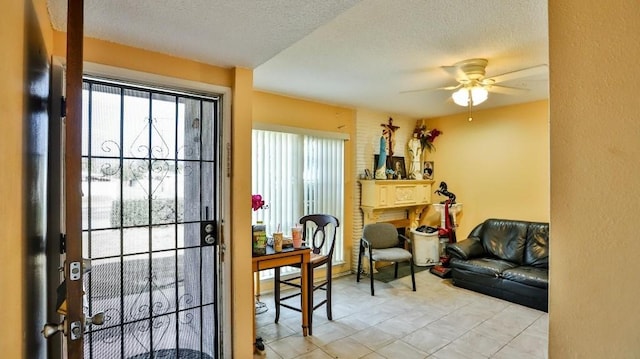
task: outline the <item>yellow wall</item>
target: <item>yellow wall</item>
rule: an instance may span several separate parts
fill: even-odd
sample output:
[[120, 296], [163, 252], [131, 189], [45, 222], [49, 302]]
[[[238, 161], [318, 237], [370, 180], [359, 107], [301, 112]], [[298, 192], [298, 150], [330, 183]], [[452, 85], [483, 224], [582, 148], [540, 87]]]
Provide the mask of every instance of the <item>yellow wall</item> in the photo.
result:
[[[234, 81], [234, 73], [232, 69], [226, 69], [211, 65], [150, 51], [91, 38], [84, 38], [84, 60], [88, 62], [107, 65], [115, 67], [181, 79], [222, 86], [231, 87]], [[66, 58], [66, 33], [54, 31], [54, 55]]]
[[[436, 128], [444, 132], [434, 143], [436, 150], [426, 155], [427, 160], [434, 160], [434, 185], [435, 189], [442, 180], [447, 183], [450, 191], [456, 194], [458, 202], [463, 204], [463, 212], [458, 216], [459, 226], [457, 233], [458, 239], [464, 239], [475, 226], [488, 218], [516, 219], [549, 222], [549, 135], [548, 104], [547, 100], [531, 103], [486, 110], [474, 110], [473, 121], [469, 122], [465, 114], [427, 120], [428, 128]], [[439, 216], [431, 209], [424, 223], [439, 223]], [[435, 204], [447, 198], [434, 194], [432, 198]]]
[[344, 265], [335, 268], [334, 273], [338, 273], [350, 270], [350, 265], [352, 245], [349, 239], [352, 229], [353, 188], [354, 184], [353, 163], [355, 155], [353, 143], [355, 139], [355, 110], [342, 107], [313, 102], [256, 91], [253, 100], [253, 122], [258, 122], [330, 132], [344, 133], [350, 135], [350, 140], [345, 142], [344, 151], [345, 155], [344, 182], [345, 187], [344, 200], [344, 218], [340, 218], [340, 224], [343, 229], [345, 246], [344, 252], [345, 261]]
[[551, 175], [550, 325], [549, 340], [549, 358], [638, 358], [640, 354], [640, 260], [639, 220], [640, 206], [640, 159], [640, 107], [638, 99], [640, 44], [640, 7], [637, 0], [618, 1], [614, 4], [595, 0], [549, 0], [550, 63]]
[[[232, 254], [232, 295], [233, 295], [231, 328], [233, 337], [233, 358], [250, 358], [253, 352], [253, 343], [255, 339], [249, 334], [253, 329], [253, 323], [255, 314], [253, 292], [253, 276], [251, 266], [251, 241], [246, 239], [251, 237], [251, 148], [247, 144], [247, 138], [251, 138], [252, 121], [253, 83], [253, 74], [251, 70], [243, 69], [234, 70], [232, 138], [232, 177], [231, 186], [232, 190], [231, 203], [232, 216], [231, 221], [232, 226], [231, 245], [233, 249]], [[225, 329], [229, 330], [227, 321]]]
[[25, 110], [24, 103], [27, 91], [25, 80], [27, 58], [25, 54], [30, 45], [26, 36], [26, 29], [39, 31], [43, 41], [45, 47], [43, 56], [48, 57], [52, 47], [52, 30], [48, 20], [45, 0], [15, 0], [3, 2], [1, 6], [3, 19], [0, 23], [0, 42], [4, 51], [0, 59], [0, 77], [2, 81], [0, 88], [0, 132], [1, 136], [0, 149], [3, 170], [0, 176], [0, 236], [0, 262], [2, 266], [0, 273], [0, 309], [0, 322], [5, 324], [0, 336], [1, 357], [10, 358], [22, 358], [25, 354], [25, 338], [29, 329], [24, 324], [25, 297], [29, 294], [24, 292], [24, 268], [26, 264], [24, 260], [26, 234], [23, 226], [26, 207], [23, 201], [25, 174], [23, 162], [25, 158]]
[[0, 338], [0, 346], [9, 357], [21, 358], [24, 352], [22, 347], [15, 344], [22, 343], [24, 327], [23, 313], [19, 309], [24, 307], [24, 295], [20, 278], [14, 275], [20, 273], [24, 264], [23, 258], [25, 233], [22, 227], [24, 206], [22, 199], [24, 177], [23, 160], [23, 134], [24, 62], [24, 44], [25, 1], [12, 1], [2, 6], [4, 19], [0, 23], [0, 37], [3, 48], [16, 49], [0, 56], [0, 75], [2, 82], [0, 89], [0, 114], [4, 120], [0, 121], [0, 132], [3, 138], [0, 142], [4, 170], [1, 175], [0, 197], [0, 209], [3, 214], [0, 218], [0, 254], [4, 269], [0, 273], [0, 281], [4, 295], [0, 295], [0, 322], [5, 323], [13, 323], [11, 331], [4, 329]]

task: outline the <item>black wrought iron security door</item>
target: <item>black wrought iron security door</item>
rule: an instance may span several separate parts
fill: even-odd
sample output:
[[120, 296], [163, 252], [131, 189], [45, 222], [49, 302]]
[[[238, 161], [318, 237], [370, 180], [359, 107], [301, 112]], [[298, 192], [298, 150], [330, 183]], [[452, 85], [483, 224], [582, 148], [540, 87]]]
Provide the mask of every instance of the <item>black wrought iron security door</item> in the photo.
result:
[[91, 315], [101, 312], [105, 314], [105, 324], [89, 326], [85, 335], [84, 358], [218, 358], [220, 345], [218, 308], [219, 268], [218, 246], [202, 239], [203, 222], [213, 224], [213, 237], [217, 238], [220, 208], [219, 203], [220, 144], [219, 98], [143, 87], [86, 77], [83, 83], [83, 143], [82, 147], [83, 239], [84, 256], [92, 259], [92, 270], [84, 276], [86, 314]]

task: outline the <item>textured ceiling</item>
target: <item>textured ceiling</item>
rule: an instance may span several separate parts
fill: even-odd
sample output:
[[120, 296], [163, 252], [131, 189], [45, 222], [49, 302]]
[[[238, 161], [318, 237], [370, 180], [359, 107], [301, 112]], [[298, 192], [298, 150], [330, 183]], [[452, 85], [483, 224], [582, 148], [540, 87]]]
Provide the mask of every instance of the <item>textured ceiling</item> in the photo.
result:
[[[417, 117], [434, 117], [467, 111], [450, 101], [450, 91], [436, 90], [401, 93], [408, 90], [437, 88], [456, 84], [455, 80], [440, 67], [469, 58], [480, 57], [488, 59], [487, 77], [548, 63], [548, 47], [547, 2], [539, 0], [322, 0], [108, 0], [85, 0], [85, 34], [91, 37], [170, 54], [224, 67], [240, 66], [254, 69], [254, 87], [260, 90], [329, 103]], [[491, 92], [488, 100], [476, 108], [482, 109], [533, 101], [548, 98], [548, 74], [509, 81], [502, 84], [527, 89], [514, 96]], [[66, 19], [66, 0], [49, 0], [50, 15], [54, 28], [64, 31]]]

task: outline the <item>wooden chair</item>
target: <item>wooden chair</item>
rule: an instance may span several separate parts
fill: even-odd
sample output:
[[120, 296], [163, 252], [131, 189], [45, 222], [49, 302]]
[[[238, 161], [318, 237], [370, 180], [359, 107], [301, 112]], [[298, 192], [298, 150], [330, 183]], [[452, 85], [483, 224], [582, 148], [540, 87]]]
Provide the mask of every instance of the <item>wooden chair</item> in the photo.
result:
[[406, 242], [410, 244], [410, 239], [404, 236], [400, 235], [394, 225], [389, 223], [377, 223], [366, 225], [363, 229], [363, 233], [360, 242], [357, 275], [357, 283], [360, 279], [362, 257], [365, 256], [369, 258], [369, 271], [371, 290], [371, 295], [374, 295], [373, 261], [386, 261], [395, 263], [395, 279], [398, 275], [398, 262], [409, 261], [410, 266], [413, 291], [416, 291], [415, 277], [414, 272], [412, 253], [400, 247], [400, 238], [403, 238]]
[[[332, 266], [332, 260], [337, 230], [339, 226], [339, 222], [337, 218], [331, 215], [325, 214], [310, 214], [300, 218], [299, 223], [303, 226], [302, 230], [303, 240], [312, 250], [311, 257], [308, 267], [308, 281], [310, 288], [308, 295], [309, 321], [309, 335], [312, 335], [312, 323], [313, 311], [323, 305], [326, 305], [327, 318], [332, 321], [331, 288]], [[300, 307], [296, 307], [282, 302], [288, 299], [302, 295], [300, 291], [296, 293], [281, 297], [281, 291], [280, 287], [282, 284], [292, 286], [300, 289], [299, 275], [292, 278], [285, 279], [281, 279], [280, 268], [276, 268], [274, 282], [274, 294], [276, 314], [275, 321], [277, 323], [279, 319], [281, 306], [300, 312]], [[320, 283], [313, 283], [314, 273], [314, 269], [319, 267], [326, 264], [326, 276]], [[326, 292], [326, 297], [321, 301], [314, 305], [314, 294], [316, 290], [322, 290]]]

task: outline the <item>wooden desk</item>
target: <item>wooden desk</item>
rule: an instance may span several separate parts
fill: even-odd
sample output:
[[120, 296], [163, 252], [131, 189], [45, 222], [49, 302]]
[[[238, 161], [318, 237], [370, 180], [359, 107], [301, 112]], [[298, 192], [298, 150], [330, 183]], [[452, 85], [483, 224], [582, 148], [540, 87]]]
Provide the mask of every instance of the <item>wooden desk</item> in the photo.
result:
[[[305, 247], [300, 249], [286, 248], [282, 252], [276, 253], [271, 246], [267, 246], [267, 255], [255, 256], [252, 259], [252, 268], [253, 272], [296, 264], [300, 264], [301, 270], [301, 284], [302, 288], [301, 292], [302, 298], [301, 303], [303, 337], [308, 335], [309, 312], [308, 307], [308, 278], [307, 265], [310, 260], [310, 249]], [[253, 331], [253, 338], [256, 338], [255, 320], [254, 318]]]

